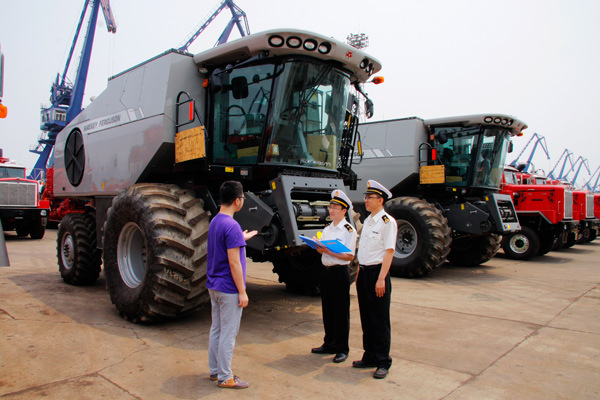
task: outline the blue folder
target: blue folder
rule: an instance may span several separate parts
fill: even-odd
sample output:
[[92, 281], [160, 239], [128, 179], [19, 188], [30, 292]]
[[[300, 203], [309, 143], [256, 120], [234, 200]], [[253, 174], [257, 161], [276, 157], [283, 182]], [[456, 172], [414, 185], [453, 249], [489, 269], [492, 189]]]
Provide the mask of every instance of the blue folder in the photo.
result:
[[305, 236], [299, 235], [299, 238], [302, 240], [312, 248], [316, 250], [317, 244], [319, 244], [327, 248], [331, 251], [335, 253], [349, 253], [352, 251], [348, 248], [338, 240], [335, 239], [333, 240], [316, 241], [312, 239]]

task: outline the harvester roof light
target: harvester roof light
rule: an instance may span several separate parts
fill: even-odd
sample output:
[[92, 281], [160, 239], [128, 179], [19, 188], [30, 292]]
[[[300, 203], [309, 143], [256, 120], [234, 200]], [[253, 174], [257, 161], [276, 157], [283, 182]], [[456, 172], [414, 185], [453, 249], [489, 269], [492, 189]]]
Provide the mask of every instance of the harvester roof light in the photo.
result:
[[332, 47], [330, 43], [326, 42], [322, 42], [319, 46], [318, 49], [319, 53], [324, 54], [328, 54], [331, 50]]
[[284, 42], [284, 38], [282, 36], [278, 35], [273, 35], [268, 38], [268, 43], [273, 47], [279, 47], [283, 46]]
[[291, 36], [287, 39], [286, 43], [288, 47], [293, 48], [299, 48], [302, 44], [302, 39], [296, 36]]
[[368, 67], [367, 65], [366, 71], [368, 74], [372, 74], [374, 69], [374, 67], [372, 63], [369, 63]]
[[362, 60], [359, 66], [360, 66], [360, 68], [364, 69], [368, 66], [369, 60], [366, 58]]
[[303, 48], [309, 51], [314, 51], [318, 46], [318, 44], [316, 40], [312, 39], [307, 39], [304, 41]]

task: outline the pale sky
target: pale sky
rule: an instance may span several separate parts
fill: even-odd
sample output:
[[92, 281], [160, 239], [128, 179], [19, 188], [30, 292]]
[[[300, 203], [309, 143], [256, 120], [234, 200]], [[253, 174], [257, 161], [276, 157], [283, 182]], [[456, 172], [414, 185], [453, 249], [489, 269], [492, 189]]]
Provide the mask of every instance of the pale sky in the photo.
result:
[[[514, 139], [515, 151], [507, 156], [508, 163], [515, 158], [534, 132], [546, 137], [551, 160], [538, 148], [533, 159], [535, 166], [549, 172], [565, 149], [587, 159], [592, 173], [600, 166], [599, 131], [593, 122], [600, 113], [600, 0], [424, 0], [336, 1], [234, 0], [247, 15], [251, 33], [276, 28], [295, 28], [313, 31], [344, 41], [349, 33], [367, 33], [370, 43], [367, 52], [382, 62], [385, 83], [379, 86], [367, 85], [365, 89], [375, 104], [374, 121], [414, 116], [432, 118], [482, 113], [508, 113], [529, 125], [523, 137]], [[4, 103], [8, 108], [8, 117], [0, 120], [0, 145], [4, 154], [31, 169], [38, 157], [28, 152], [39, 138], [40, 105], [49, 103], [49, 89], [58, 72], [62, 73], [84, 0], [0, 0], [0, 44], [5, 57]], [[219, 4], [221, 0], [111, 0], [111, 6], [118, 26], [116, 34], [107, 33], [103, 15], [99, 15], [84, 104], [104, 90], [107, 78], [173, 47], [179, 47]], [[213, 46], [230, 17], [229, 9], [224, 11], [195, 42], [189, 51], [196, 53]], [[68, 75], [74, 77], [80, 55], [77, 51]], [[584, 167], [576, 181], [581, 184], [590, 178]], [[529, 155], [528, 149], [521, 159], [525, 161]], [[240, 36], [235, 30], [232, 39]]]

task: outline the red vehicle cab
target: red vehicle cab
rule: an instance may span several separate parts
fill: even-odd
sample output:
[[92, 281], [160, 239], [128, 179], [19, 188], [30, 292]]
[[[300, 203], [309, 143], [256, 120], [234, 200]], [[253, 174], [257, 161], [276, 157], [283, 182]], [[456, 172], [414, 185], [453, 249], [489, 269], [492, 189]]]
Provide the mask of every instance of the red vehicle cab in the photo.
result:
[[38, 181], [26, 179], [26, 172], [25, 167], [16, 164], [15, 162], [3, 157], [0, 149], [0, 220], [4, 231], [10, 231], [15, 230], [18, 236], [29, 236], [33, 239], [40, 239], [44, 237], [49, 210], [49, 202], [40, 199], [40, 186]]
[[503, 250], [509, 258], [518, 259], [529, 259], [537, 255], [544, 255], [554, 248], [559, 243], [565, 241], [570, 237], [577, 239], [578, 223], [573, 216], [573, 194], [568, 186], [556, 184], [544, 184], [545, 178], [523, 173], [512, 167], [505, 167], [503, 179], [501, 186], [501, 193], [511, 195], [522, 230], [504, 235], [502, 243]]

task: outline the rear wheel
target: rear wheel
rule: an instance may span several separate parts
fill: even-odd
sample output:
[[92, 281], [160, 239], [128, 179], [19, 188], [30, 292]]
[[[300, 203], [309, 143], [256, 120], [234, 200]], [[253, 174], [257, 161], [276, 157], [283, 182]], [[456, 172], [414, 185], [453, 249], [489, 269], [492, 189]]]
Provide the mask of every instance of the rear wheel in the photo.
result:
[[386, 211], [395, 218], [398, 226], [398, 231], [395, 251], [391, 266], [391, 275], [410, 278], [425, 276], [432, 270], [444, 263], [450, 249], [451, 239], [450, 235], [451, 231], [444, 216], [440, 210], [432, 204], [424, 200], [413, 197], [401, 197], [390, 200], [386, 205]]
[[68, 214], [62, 220], [58, 228], [57, 239], [57, 254], [59, 270], [63, 281], [72, 285], [90, 285], [97, 281], [101, 270], [101, 251], [97, 247], [95, 220], [93, 216], [88, 214]]
[[508, 258], [519, 260], [527, 260], [537, 255], [540, 248], [540, 239], [538, 234], [530, 228], [526, 226], [523, 226], [520, 231], [514, 232], [504, 236], [502, 240], [502, 247]]
[[138, 184], [127, 189], [114, 198], [108, 213], [104, 231], [104, 263], [108, 289], [113, 303], [124, 318], [136, 322], [160, 321], [192, 313], [208, 300], [208, 292], [206, 288], [206, 262], [209, 215], [204, 209], [202, 200], [195, 197], [193, 192], [182, 190], [174, 185], [152, 184]]
[[500, 235], [493, 234], [483, 236], [454, 239], [451, 246], [451, 250], [448, 259], [453, 265], [469, 267], [477, 266], [488, 261], [495, 256], [500, 247], [502, 238]]

